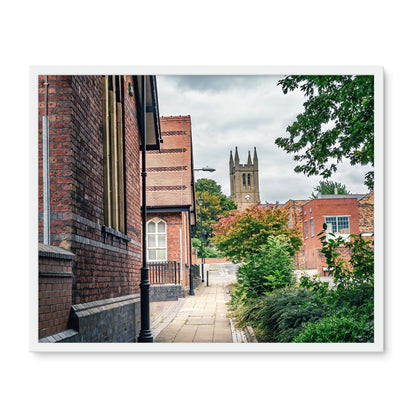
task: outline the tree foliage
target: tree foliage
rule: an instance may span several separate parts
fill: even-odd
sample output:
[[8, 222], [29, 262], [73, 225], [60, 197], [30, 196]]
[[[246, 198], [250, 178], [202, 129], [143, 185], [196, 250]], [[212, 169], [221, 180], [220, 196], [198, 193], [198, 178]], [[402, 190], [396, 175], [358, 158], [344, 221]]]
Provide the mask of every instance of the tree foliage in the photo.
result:
[[340, 195], [345, 195], [350, 194], [345, 185], [341, 183], [328, 180], [321, 180], [318, 185], [314, 188], [314, 192], [312, 194], [310, 198], [314, 199], [318, 198], [318, 194], [327, 195], [332, 195], [336, 193]]
[[[191, 232], [192, 237], [200, 239], [201, 233], [201, 209], [202, 211], [202, 225], [204, 246], [208, 244], [208, 239], [212, 236], [213, 230], [213, 225], [219, 221], [219, 216], [227, 216], [233, 210], [237, 208], [237, 206], [233, 200], [222, 193], [221, 186], [211, 179], [202, 178], [195, 182], [197, 206], [196, 219], [196, 223]], [[203, 205], [201, 208], [198, 204], [198, 200], [201, 195], [203, 199]]]
[[[280, 137], [274, 142], [289, 153], [295, 153], [294, 160], [299, 162], [294, 171], [304, 173], [308, 176], [320, 175], [328, 179], [337, 169], [337, 164], [341, 162], [343, 158], [349, 160], [352, 165], [374, 165], [374, 76], [334, 75], [336, 76], [288, 76], [278, 82], [285, 94], [296, 89], [300, 89], [307, 99], [304, 105], [304, 112], [298, 115], [296, 121], [286, 129], [290, 137]], [[374, 178], [374, 173], [372, 169], [366, 174], [365, 183], [369, 188], [373, 190]]]
[[261, 207], [259, 203], [250, 207], [243, 211], [234, 211], [230, 216], [220, 218], [219, 223], [214, 228], [214, 233], [213, 242], [221, 252], [233, 262], [243, 262], [248, 256], [261, 250], [261, 246], [266, 244], [269, 236], [279, 236], [288, 243], [290, 255], [292, 255], [301, 247], [303, 243], [298, 230], [288, 228], [288, 212], [281, 208], [272, 205], [265, 207]]
[[271, 293], [277, 289], [293, 285], [295, 282], [293, 258], [289, 252], [293, 251], [289, 245], [288, 240], [279, 236], [269, 236], [266, 243], [260, 247], [258, 252], [252, 253], [248, 255], [244, 264], [238, 269], [238, 286], [234, 294], [239, 297], [243, 303], [246, 299], [258, 297], [267, 294]]

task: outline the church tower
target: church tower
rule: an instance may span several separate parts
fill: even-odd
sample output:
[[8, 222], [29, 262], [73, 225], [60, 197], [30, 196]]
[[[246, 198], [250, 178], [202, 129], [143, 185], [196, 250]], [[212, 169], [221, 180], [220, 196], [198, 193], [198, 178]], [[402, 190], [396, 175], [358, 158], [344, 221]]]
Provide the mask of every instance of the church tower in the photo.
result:
[[249, 150], [247, 164], [240, 164], [237, 146], [236, 148], [234, 157], [231, 150], [230, 153], [229, 167], [230, 175], [230, 181], [231, 197], [236, 203], [239, 210], [243, 210], [248, 207], [260, 201], [259, 191], [258, 170], [258, 161], [256, 148], [254, 148], [253, 162]]

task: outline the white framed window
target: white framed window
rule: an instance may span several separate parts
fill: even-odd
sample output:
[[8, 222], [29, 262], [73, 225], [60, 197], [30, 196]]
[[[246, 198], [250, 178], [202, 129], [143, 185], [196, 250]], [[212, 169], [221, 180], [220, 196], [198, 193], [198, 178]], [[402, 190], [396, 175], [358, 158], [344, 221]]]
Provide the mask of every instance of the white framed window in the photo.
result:
[[305, 227], [305, 238], [308, 239], [308, 221], [306, 220], [304, 221]]
[[314, 219], [312, 218], [310, 218], [310, 231], [311, 237], [314, 237]]
[[147, 247], [148, 261], [167, 261], [167, 226], [166, 222], [158, 218], [154, 218], [147, 222]]
[[293, 227], [292, 220], [292, 216], [293, 215], [289, 214], [288, 223], [288, 228], [292, 229], [291, 228]]
[[[346, 241], [350, 241], [350, 233], [349, 216], [328, 216], [324, 218], [327, 225], [326, 236], [327, 234], [327, 240], [336, 238], [341, 237]], [[335, 235], [333, 236], [329, 234]]]

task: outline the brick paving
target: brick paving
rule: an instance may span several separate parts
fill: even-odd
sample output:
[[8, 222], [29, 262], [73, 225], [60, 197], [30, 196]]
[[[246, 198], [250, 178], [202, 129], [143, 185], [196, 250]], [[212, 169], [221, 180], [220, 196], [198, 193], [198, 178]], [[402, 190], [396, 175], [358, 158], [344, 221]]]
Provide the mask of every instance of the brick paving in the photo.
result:
[[158, 333], [154, 337], [154, 342], [181, 343], [223, 343], [242, 342], [241, 340], [237, 342], [231, 326], [226, 303], [228, 301], [227, 286], [236, 279], [235, 273], [237, 266], [229, 263], [224, 264], [216, 264], [206, 265], [209, 272], [209, 287], [205, 282], [200, 284], [195, 290], [195, 296], [187, 296], [180, 307], [171, 314], [170, 318], [166, 318], [165, 326], [161, 330], [155, 329]]

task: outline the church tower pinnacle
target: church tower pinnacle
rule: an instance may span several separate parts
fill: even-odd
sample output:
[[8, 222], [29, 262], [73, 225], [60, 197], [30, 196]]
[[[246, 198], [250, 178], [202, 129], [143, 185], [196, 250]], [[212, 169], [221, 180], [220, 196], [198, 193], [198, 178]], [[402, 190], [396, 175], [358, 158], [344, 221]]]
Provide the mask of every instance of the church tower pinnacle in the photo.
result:
[[230, 180], [231, 198], [236, 202], [239, 210], [243, 210], [248, 207], [260, 201], [259, 191], [258, 170], [258, 158], [256, 148], [254, 148], [253, 162], [249, 150], [248, 155], [247, 164], [240, 164], [237, 146], [235, 149], [234, 162], [233, 159], [232, 151], [230, 151]]

